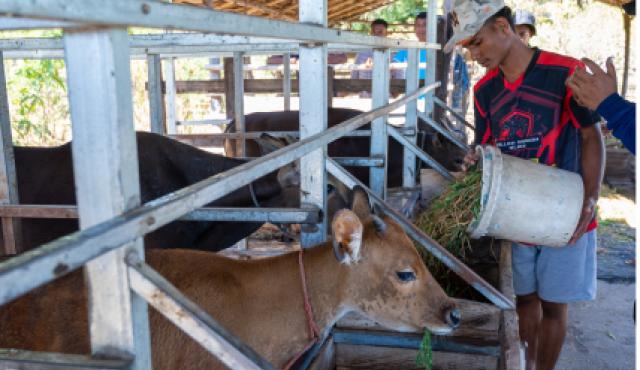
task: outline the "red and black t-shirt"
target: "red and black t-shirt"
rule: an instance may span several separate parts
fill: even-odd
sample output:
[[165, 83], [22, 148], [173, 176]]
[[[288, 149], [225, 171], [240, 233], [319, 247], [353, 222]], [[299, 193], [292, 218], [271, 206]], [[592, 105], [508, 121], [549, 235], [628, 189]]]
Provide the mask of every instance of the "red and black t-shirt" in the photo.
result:
[[499, 68], [489, 71], [474, 87], [475, 113], [475, 144], [493, 144], [500, 148], [502, 152], [524, 158], [537, 158], [540, 163], [552, 165], [574, 172], [580, 172], [580, 155], [581, 143], [580, 128], [590, 126], [595, 123], [592, 112], [586, 108], [579, 106], [572, 97], [572, 92], [564, 83], [581, 62], [569, 57], [534, 49], [534, 55], [527, 69], [517, 81], [511, 83], [506, 80]]
[[[499, 68], [489, 71], [474, 87], [475, 119], [475, 144], [495, 144], [504, 153], [523, 158], [537, 159], [539, 163], [554, 166], [577, 173], [581, 173], [581, 141], [580, 128], [595, 124], [594, 114], [586, 108], [579, 106], [572, 97], [573, 93], [565, 84], [566, 80], [582, 62], [569, 57], [534, 49], [534, 55], [527, 69], [519, 79], [513, 83], [508, 82]], [[597, 226], [594, 222], [589, 226], [589, 230]]]

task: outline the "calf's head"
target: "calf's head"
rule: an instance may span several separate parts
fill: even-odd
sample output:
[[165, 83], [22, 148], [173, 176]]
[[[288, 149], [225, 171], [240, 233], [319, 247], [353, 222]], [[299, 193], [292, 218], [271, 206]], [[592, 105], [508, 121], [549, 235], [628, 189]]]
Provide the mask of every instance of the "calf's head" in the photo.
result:
[[459, 325], [460, 314], [454, 303], [444, 292], [427, 269], [411, 241], [401, 227], [390, 219], [372, 214], [366, 193], [360, 189], [355, 189], [352, 210], [342, 210], [335, 215], [332, 223], [333, 245], [336, 257], [344, 266], [342, 286], [343, 301], [349, 309], [358, 311], [382, 325], [398, 331], [421, 331], [425, 328], [436, 334], [447, 334]]

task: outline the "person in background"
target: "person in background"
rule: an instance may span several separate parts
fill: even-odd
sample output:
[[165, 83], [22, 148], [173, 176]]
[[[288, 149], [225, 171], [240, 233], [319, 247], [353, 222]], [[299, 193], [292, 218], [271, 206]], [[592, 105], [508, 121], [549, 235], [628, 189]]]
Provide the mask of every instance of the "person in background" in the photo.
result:
[[[454, 34], [443, 50], [449, 53], [455, 44], [461, 44], [469, 50], [473, 59], [487, 69], [486, 75], [474, 85], [475, 129], [475, 144], [480, 145], [495, 145], [504, 153], [580, 174], [584, 185], [584, 196], [577, 226], [567, 245], [561, 248], [512, 242], [513, 279], [521, 342], [525, 350], [526, 370], [552, 370], [558, 360], [567, 331], [568, 303], [594, 300], [596, 293], [596, 219], [595, 212], [604, 170], [604, 144], [599, 126], [595, 121], [592, 112], [575, 101], [572, 90], [565, 85], [565, 80], [582, 64], [577, 59], [528, 47], [516, 35], [511, 8], [505, 6], [503, 0], [454, 0], [452, 10]], [[467, 165], [477, 162], [476, 154], [471, 152], [464, 158]]]
[[[372, 74], [371, 69], [373, 65], [373, 52], [370, 50], [360, 52], [356, 55], [355, 64], [366, 69], [359, 69], [351, 72], [351, 77], [355, 79], [371, 79]], [[387, 37], [387, 32], [388, 24], [385, 20], [381, 19], [375, 19], [371, 24], [371, 28], [370, 35], [380, 37]]]
[[525, 10], [515, 10], [515, 17], [514, 21], [515, 25], [515, 30], [520, 39], [526, 44], [524, 45], [530, 46], [530, 39], [536, 35], [536, 29], [535, 24], [536, 20], [534, 15], [530, 12]]
[[615, 69], [612, 58], [608, 58], [606, 64], [606, 72], [590, 59], [584, 57], [582, 60], [591, 73], [584, 68], [578, 67], [572, 76], [568, 78], [567, 85], [573, 92], [575, 100], [581, 105], [597, 113], [607, 121], [607, 127], [616, 138], [620, 139], [622, 143], [629, 151], [635, 155], [636, 109], [636, 104], [622, 98], [617, 92], [617, 82]]
[[[421, 42], [426, 42], [427, 20], [427, 12], [424, 11], [417, 14], [414, 23], [414, 32], [417, 38]], [[397, 63], [407, 63], [408, 59], [408, 54], [407, 50], [399, 50], [392, 59], [392, 62]], [[419, 54], [419, 63], [422, 65], [426, 63], [426, 50], [422, 49]], [[421, 67], [419, 71], [419, 79], [425, 79], [425, 68]]]

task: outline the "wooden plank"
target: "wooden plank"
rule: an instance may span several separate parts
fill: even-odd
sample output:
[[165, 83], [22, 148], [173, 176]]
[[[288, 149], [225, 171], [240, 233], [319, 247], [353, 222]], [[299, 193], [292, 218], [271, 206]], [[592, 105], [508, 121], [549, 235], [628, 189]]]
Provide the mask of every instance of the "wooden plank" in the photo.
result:
[[320, 352], [313, 361], [308, 368], [308, 370], [334, 370], [336, 366], [336, 360], [335, 345], [333, 341], [333, 337], [329, 337], [321, 349]]
[[[1, 50], [0, 52], [0, 204], [15, 204], [19, 203], [18, 189], [12, 138], [11, 125], [9, 113], [8, 98], [4, 68], [4, 58]], [[20, 221], [7, 218], [2, 218], [3, 244], [4, 254], [9, 255], [15, 254], [20, 252], [19, 247], [21, 244], [20, 235], [21, 237]]]
[[[335, 328], [333, 334], [335, 343], [340, 344], [368, 345], [372, 346], [413, 349], [419, 349], [423, 338], [423, 333], [407, 333], [383, 331], [345, 329], [339, 329]], [[436, 335], [432, 335], [431, 340], [433, 351], [440, 351], [471, 354], [492, 356], [498, 358], [500, 355], [499, 341], [492, 341], [484, 338], [451, 337]]]
[[[460, 299], [455, 299], [462, 316], [460, 326], [452, 332], [450, 336], [483, 339], [498, 342], [498, 336], [500, 311], [496, 306], [489, 304]], [[386, 328], [356, 313], [349, 313], [337, 322], [336, 327], [343, 328], [373, 330], [386, 331]]]
[[[502, 348], [501, 369], [506, 370], [519, 370], [523, 364], [523, 353], [520, 343], [518, 318], [515, 310], [505, 310], [501, 312], [500, 323], [500, 340]], [[515, 299], [515, 295], [513, 285], [511, 255], [511, 251], [512, 243], [508, 241], [501, 241], [499, 265], [499, 282], [501, 292], [508, 298]]]
[[[192, 81], [176, 81], [176, 91], [178, 94], [191, 93], [218, 93], [220, 94], [225, 92], [225, 80], [194, 80]], [[244, 93], [282, 93], [284, 83], [282, 79], [244, 79]], [[359, 79], [344, 79], [338, 78], [333, 81], [334, 89], [335, 93], [358, 93], [362, 91], [371, 91], [371, 80]], [[405, 92], [405, 80], [401, 79], [390, 80], [390, 93], [397, 95]], [[291, 79], [291, 92], [299, 92], [299, 79]]]
[[[134, 132], [128, 35], [126, 28], [98, 28], [64, 33], [65, 59], [68, 74], [69, 100], [72, 123], [72, 151], [75, 186], [81, 230], [89, 228], [138, 206], [140, 202], [140, 190], [135, 131]], [[119, 357], [132, 354], [136, 355], [130, 369], [150, 369], [151, 365], [149, 327], [146, 303], [138, 296], [131, 294], [124, 257], [127, 250], [137, 250], [140, 254], [144, 254], [142, 238], [138, 238], [92, 260], [85, 265], [89, 300], [89, 322], [92, 354]]]
[[328, 66], [327, 77], [327, 101], [328, 107], [332, 107], [333, 105], [333, 99], [336, 93], [335, 90], [335, 70], [332, 66]]
[[166, 110], [165, 108], [166, 122], [166, 134], [176, 134], [177, 130], [176, 126], [177, 118], [176, 113], [177, 115], [176, 102], [177, 96], [175, 76], [175, 58], [169, 58], [164, 60], [163, 73], [165, 80], [164, 87]]
[[165, 134], [165, 116], [166, 118], [165, 107], [161, 88], [162, 84], [162, 66], [161, 59], [159, 54], [151, 54], [147, 56], [148, 76], [148, 94], [150, 118], [150, 131], [154, 133], [161, 134]]
[[[234, 112], [235, 106], [234, 101], [235, 97], [234, 76], [234, 67], [233, 58], [228, 57], [223, 59], [224, 67], [224, 81], [199, 81], [202, 83], [206, 83], [208, 85], [212, 85], [214, 84], [219, 85], [219, 82], [223, 82], [223, 90], [215, 92], [223, 92], [225, 95], [225, 102], [226, 118], [230, 119], [234, 119]], [[186, 81], [181, 81], [180, 83], [176, 83], [176, 92], [181, 93], [178, 86]], [[207, 92], [213, 92], [212, 90]]]
[[127, 369], [132, 361], [128, 359], [99, 359], [84, 355], [43, 352], [38, 352], [15, 349], [0, 349], [0, 370], [15, 370], [22, 369], [37, 370], [98, 369]]
[[[336, 344], [336, 369], [339, 370], [385, 370], [392, 369], [415, 370], [424, 370], [416, 365], [416, 357], [419, 350], [411, 349], [404, 349], [367, 346]], [[433, 370], [497, 370], [498, 361], [496, 357], [434, 351], [433, 354]]]

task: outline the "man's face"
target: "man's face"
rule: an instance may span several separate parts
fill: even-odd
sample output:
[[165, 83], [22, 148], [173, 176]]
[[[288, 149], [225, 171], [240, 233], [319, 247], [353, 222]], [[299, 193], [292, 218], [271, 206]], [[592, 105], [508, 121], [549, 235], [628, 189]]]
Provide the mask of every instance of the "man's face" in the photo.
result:
[[382, 24], [374, 24], [371, 29], [371, 33], [373, 36], [386, 37], [387, 33], [387, 28]]
[[422, 18], [417, 18], [415, 21], [414, 27], [414, 31], [419, 41], [424, 42], [426, 41], [426, 34], [427, 24], [426, 19]]
[[516, 25], [515, 27], [518, 37], [527, 45], [529, 45], [529, 41], [533, 35], [530, 28], [526, 25]]
[[[504, 29], [505, 25], [500, 23], [504, 20], [499, 18], [492, 24], [488, 24], [482, 27], [480, 31], [462, 45], [469, 50], [472, 59], [487, 69], [494, 69], [500, 65], [507, 55], [511, 44], [510, 39]], [[508, 22], [505, 27], [509, 27]]]

